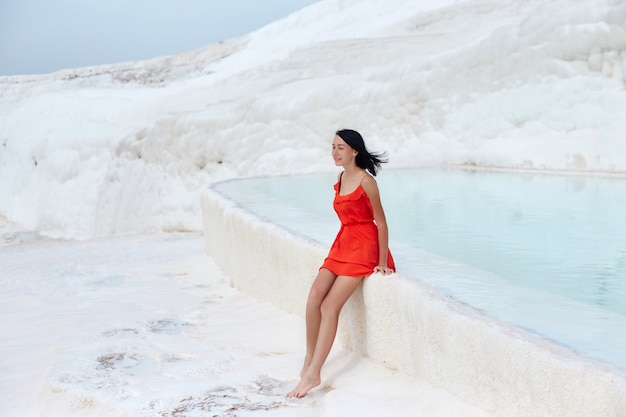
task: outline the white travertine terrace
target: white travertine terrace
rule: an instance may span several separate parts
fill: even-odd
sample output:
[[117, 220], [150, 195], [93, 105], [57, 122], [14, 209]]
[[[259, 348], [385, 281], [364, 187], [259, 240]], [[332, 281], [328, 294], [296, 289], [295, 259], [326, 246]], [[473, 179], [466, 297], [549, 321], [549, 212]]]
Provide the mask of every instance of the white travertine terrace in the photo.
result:
[[[489, 412], [514, 417], [566, 416], [571, 417], [622, 417], [626, 408], [626, 375], [620, 371], [583, 358], [561, 347], [516, 328], [497, 322], [421, 283], [396, 274], [388, 277], [377, 275], [368, 277], [346, 305], [341, 316], [338, 340], [344, 346], [388, 367], [421, 379]], [[202, 192], [201, 201], [206, 249], [230, 278], [233, 286], [294, 314], [303, 315], [307, 291], [328, 249], [316, 242], [259, 219], [210, 187]]]

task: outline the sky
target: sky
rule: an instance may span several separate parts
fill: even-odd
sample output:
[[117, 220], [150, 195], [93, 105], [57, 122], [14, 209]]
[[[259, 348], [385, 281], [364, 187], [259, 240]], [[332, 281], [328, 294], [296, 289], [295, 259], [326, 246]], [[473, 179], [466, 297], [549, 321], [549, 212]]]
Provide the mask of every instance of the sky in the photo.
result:
[[10, 75], [47, 73], [62, 69], [146, 59], [188, 51], [222, 40], [246, 34], [319, 0], [240, 0], [234, 1], [212, 0], [134, 0], [130, 1], [116, 0], [107, 1], [89, 0], [3, 0], [0, 5], [0, 75]]

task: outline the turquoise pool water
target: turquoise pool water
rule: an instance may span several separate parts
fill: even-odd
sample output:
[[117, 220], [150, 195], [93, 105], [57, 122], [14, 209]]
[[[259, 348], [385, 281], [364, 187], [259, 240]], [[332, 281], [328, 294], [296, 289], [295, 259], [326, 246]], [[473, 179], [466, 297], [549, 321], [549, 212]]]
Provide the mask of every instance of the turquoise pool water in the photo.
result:
[[[626, 178], [547, 175], [479, 171], [408, 169], [404, 170], [383, 170], [378, 179], [390, 229], [390, 246], [401, 274], [427, 283], [459, 301], [495, 318], [520, 327], [565, 346], [586, 356], [626, 369], [626, 214]], [[260, 217], [326, 244], [331, 244], [339, 226], [331, 205], [336, 174], [324, 174], [235, 180], [214, 185], [215, 189], [231, 198]]]

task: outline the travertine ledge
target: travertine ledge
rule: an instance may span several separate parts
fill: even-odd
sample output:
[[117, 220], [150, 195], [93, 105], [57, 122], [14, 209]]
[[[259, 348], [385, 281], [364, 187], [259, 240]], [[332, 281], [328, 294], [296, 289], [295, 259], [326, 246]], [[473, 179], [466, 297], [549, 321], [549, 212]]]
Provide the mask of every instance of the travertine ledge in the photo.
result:
[[[339, 340], [346, 348], [362, 354], [388, 367], [427, 381], [496, 416], [519, 417], [624, 417], [626, 413], [626, 373], [580, 357], [567, 350], [533, 335], [491, 319], [443, 295], [437, 290], [401, 275], [390, 276], [374, 275], [366, 279], [344, 308], [340, 321]], [[201, 201], [207, 255], [212, 257], [231, 279], [233, 286], [263, 301], [270, 302], [288, 312], [303, 316], [308, 290], [327, 251], [326, 247], [306, 237], [293, 234], [278, 226], [261, 220], [215, 190], [209, 188], [202, 192]]]

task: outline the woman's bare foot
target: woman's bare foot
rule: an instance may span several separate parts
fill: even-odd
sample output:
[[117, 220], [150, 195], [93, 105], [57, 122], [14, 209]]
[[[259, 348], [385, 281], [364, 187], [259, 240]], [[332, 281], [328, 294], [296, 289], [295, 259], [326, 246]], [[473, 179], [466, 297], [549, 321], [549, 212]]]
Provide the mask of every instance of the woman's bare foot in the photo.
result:
[[310, 390], [319, 385], [320, 385], [321, 381], [319, 374], [312, 376], [308, 375], [304, 375], [295, 389], [288, 393], [287, 392], [287, 397], [294, 398], [301, 398], [305, 396]]

